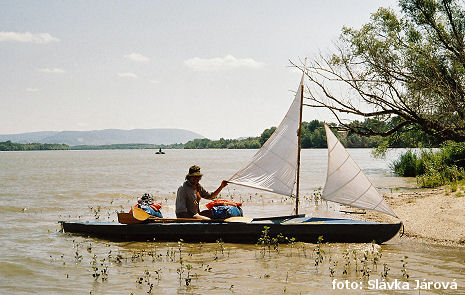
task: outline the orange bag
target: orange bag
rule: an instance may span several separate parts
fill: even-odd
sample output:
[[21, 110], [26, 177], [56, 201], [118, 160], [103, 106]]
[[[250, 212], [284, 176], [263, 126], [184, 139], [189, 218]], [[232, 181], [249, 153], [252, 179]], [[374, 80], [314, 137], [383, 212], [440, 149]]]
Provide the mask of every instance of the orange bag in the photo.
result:
[[223, 205], [229, 205], [237, 207], [241, 207], [242, 206], [242, 202], [234, 202], [227, 200], [219, 199], [217, 199], [210, 202], [211, 203], [206, 204], [206, 206], [210, 211], [214, 206]]
[[[159, 212], [162, 206], [161, 202], [156, 204], [151, 204], [150, 207], [156, 211]], [[139, 208], [140, 208], [139, 204], [140, 205], [139, 203], [135, 205]], [[131, 210], [130, 209], [129, 213], [132, 213], [132, 207]]]

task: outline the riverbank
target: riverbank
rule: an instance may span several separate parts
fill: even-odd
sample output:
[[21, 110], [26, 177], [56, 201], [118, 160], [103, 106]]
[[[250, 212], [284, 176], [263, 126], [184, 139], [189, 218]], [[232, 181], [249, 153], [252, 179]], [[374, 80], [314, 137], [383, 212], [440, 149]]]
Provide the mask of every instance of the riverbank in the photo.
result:
[[[446, 245], [465, 246], [465, 201], [464, 188], [459, 188], [456, 192], [452, 192], [446, 187], [432, 189], [415, 189], [406, 191], [390, 193], [384, 197], [388, 203], [404, 224], [405, 228], [405, 237], [422, 241]], [[386, 222], [396, 222], [398, 219], [373, 212], [368, 212], [364, 215], [360, 215], [362, 219]]]

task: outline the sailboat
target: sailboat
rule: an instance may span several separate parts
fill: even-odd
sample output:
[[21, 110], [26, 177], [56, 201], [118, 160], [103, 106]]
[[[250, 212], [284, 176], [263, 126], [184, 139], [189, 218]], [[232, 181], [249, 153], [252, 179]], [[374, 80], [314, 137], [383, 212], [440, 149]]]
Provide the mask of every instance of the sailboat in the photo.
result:
[[[383, 243], [394, 237], [400, 230], [402, 223], [381, 223], [338, 218], [309, 217], [299, 213], [300, 159], [300, 145], [304, 84], [304, 72], [301, 79], [293, 101], [283, 120], [270, 137], [251, 159], [227, 181], [232, 184], [244, 186], [281, 195], [295, 197], [295, 214], [286, 216], [255, 218], [247, 218], [235, 217], [224, 220], [160, 219], [151, 218], [144, 212], [135, 211], [139, 216], [129, 216], [129, 221], [124, 219], [129, 215], [119, 214], [119, 223], [88, 222], [84, 223], [61, 222], [64, 232], [75, 233], [115, 240], [172, 241], [214, 242], [221, 238], [224, 242], [249, 243], [256, 243], [262, 234], [265, 225], [267, 226], [269, 235], [280, 235], [303, 242], [318, 242], [321, 236], [324, 242], [350, 242], [363, 243], [370, 242]], [[325, 185], [321, 197], [325, 200], [363, 209], [373, 210], [397, 217], [380, 194], [327, 125], [325, 126], [328, 148], [328, 167]]]

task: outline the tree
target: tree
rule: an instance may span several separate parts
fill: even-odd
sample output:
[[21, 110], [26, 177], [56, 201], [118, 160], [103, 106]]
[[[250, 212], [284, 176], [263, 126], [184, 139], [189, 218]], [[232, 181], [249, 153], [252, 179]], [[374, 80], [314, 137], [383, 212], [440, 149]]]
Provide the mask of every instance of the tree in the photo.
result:
[[[465, 48], [464, 44], [465, 26], [465, 17], [464, 2], [457, 0], [400, 0], [401, 16], [389, 9], [381, 8], [371, 16], [371, 20], [360, 29], [344, 28], [334, 53], [330, 56], [321, 56], [304, 69], [310, 82], [307, 86], [309, 106], [329, 109], [335, 116], [341, 125], [353, 132], [364, 135], [380, 135], [385, 136], [414, 129], [419, 129], [439, 140], [465, 141]], [[359, 124], [348, 124], [345, 119], [348, 114], [390, 122], [382, 129]]]

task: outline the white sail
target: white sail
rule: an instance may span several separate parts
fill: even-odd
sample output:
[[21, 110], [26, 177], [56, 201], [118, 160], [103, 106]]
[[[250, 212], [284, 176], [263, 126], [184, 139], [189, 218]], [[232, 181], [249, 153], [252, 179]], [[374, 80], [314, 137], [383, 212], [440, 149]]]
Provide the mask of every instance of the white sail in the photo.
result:
[[346, 150], [337, 138], [332, 132], [326, 124], [325, 125], [328, 148], [328, 168], [326, 182], [322, 195], [323, 199], [343, 204], [360, 208], [373, 210], [385, 213], [392, 216], [397, 217], [367, 177]]
[[298, 148], [298, 133], [300, 118], [301, 98], [301, 85], [303, 84], [304, 74], [302, 77], [296, 95], [286, 115], [283, 120], [272, 135], [254, 156], [251, 161], [230, 178], [228, 182], [236, 184], [259, 189], [283, 195], [291, 196], [296, 182]]

